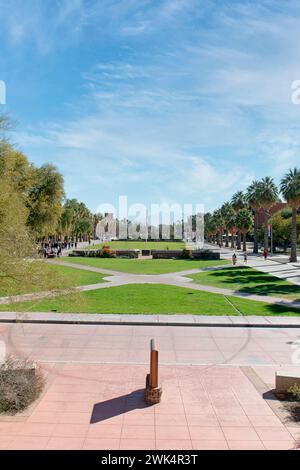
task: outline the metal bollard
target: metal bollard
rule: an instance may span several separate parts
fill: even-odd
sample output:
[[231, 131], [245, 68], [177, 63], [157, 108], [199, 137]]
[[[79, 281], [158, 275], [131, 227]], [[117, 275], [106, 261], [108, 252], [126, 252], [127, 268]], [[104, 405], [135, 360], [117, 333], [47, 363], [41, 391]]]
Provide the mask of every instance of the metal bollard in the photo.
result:
[[150, 344], [150, 374], [147, 374], [146, 381], [146, 387], [145, 396], [147, 404], [156, 404], [160, 402], [162, 393], [162, 389], [158, 385], [158, 356], [159, 352], [154, 339], [151, 339]]

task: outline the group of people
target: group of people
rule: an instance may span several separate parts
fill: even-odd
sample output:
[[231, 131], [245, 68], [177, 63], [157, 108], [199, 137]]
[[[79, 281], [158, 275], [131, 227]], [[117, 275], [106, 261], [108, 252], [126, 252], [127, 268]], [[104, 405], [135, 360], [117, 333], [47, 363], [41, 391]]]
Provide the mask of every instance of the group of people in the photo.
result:
[[[234, 252], [232, 256], [232, 264], [235, 265], [236, 265], [237, 261], [237, 256], [235, 252]], [[245, 252], [244, 250], [243, 255], [244, 263], [247, 264], [248, 258], [246, 250]], [[264, 249], [263, 254], [265, 260], [267, 260], [268, 256], [268, 250]]]
[[46, 243], [42, 244], [41, 250], [44, 257], [45, 258], [49, 258], [60, 257], [62, 254], [62, 250], [66, 249], [77, 248], [77, 242], [69, 242], [63, 241], [65, 242]]
[[[232, 264], [235, 265], [236, 265], [237, 261], [237, 256], [235, 252], [234, 252], [232, 256]], [[244, 262], [246, 265], [248, 260], [247, 253], [247, 252], [244, 252], [243, 255]]]
[[52, 258], [59, 257], [61, 256], [63, 247], [62, 244], [56, 243], [54, 244], [45, 244], [43, 247], [43, 254], [44, 258]]

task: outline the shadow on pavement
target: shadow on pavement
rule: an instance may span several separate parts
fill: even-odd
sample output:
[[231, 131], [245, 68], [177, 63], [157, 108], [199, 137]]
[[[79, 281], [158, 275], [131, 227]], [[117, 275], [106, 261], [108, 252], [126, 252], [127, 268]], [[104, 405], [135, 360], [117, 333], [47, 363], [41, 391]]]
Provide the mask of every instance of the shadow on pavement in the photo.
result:
[[129, 394], [111, 399], [103, 402], [98, 403], [94, 405], [90, 421], [91, 424], [97, 423], [111, 418], [125, 413], [137, 409], [142, 409], [147, 408], [152, 405], [146, 403], [144, 398], [145, 394], [145, 389], [139, 389]]

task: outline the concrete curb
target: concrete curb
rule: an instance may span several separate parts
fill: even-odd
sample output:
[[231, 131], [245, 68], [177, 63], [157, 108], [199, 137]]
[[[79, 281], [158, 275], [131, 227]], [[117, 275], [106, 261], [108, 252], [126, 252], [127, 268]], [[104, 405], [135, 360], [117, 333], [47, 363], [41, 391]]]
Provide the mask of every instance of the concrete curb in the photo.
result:
[[52, 313], [34, 312], [30, 313], [8, 312], [0, 312], [0, 323], [26, 323], [49, 324], [92, 325], [114, 325], [137, 326], [176, 326], [199, 327], [232, 327], [255, 328], [300, 328], [300, 318], [292, 316], [288, 317], [232, 316], [180, 315], [173, 314], [165, 315], [150, 314], [146, 315], [126, 314], [82, 314], [60, 313]]

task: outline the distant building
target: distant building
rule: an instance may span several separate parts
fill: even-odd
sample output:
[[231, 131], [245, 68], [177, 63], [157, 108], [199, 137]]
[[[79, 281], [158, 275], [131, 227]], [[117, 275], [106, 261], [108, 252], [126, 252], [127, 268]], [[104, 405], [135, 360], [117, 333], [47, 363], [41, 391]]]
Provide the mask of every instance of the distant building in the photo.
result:
[[[269, 212], [271, 216], [284, 209], [288, 206], [287, 203], [281, 202], [276, 202], [271, 208]], [[264, 214], [265, 214], [264, 210], [260, 209], [258, 212], [258, 225], [259, 227], [263, 225], [264, 223]]]

